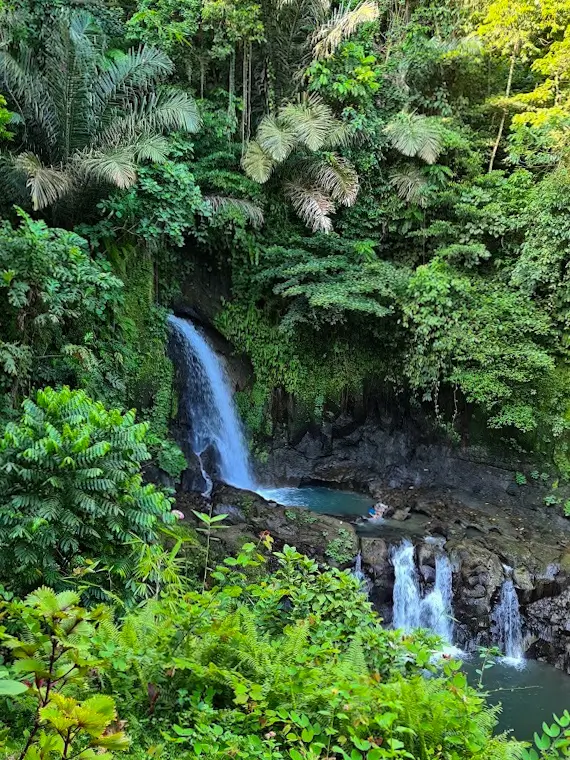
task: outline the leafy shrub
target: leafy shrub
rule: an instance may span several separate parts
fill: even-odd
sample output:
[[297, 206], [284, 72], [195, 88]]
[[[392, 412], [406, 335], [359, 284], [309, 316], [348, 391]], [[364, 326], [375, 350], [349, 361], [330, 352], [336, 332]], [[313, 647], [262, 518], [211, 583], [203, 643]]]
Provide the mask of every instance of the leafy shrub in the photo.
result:
[[95, 361], [92, 343], [97, 325], [103, 324], [107, 308], [119, 299], [122, 282], [111, 274], [109, 265], [91, 259], [85, 240], [68, 230], [48, 228], [44, 222], [34, 220], [19, 210], [20, 228], [14, 229], [8, 221], [0, 224], [0, 312], [2, 316], [2, 337], [0, 341], [0, 390], [10, 391], [10, 400], [18, 400], [28, 384], [72, 378], [78, 366], [91, 366]]
[[109, 755], [109, 750], [126, 750], [130, 743], [117, 721], [114, 699], [106, 695], [93, 695], [79, 701], [67, 691], [81, 687], [88, 672], [97, 665], [92, 639], [99, 626], [109, 619], [109, 612], [102, 608], [89, 612], [79, 606], [79, 595], [68, 591], [57, 594], [51, 589], [43, 587], [38, 589], [24, 601], [15, 601], [5, 606], [4, 612], [16, 628], [15, 636], [0, 629], [0, 644], [10, 652], [11, 665], [9, 674], [22, 680], [0, 680], [0, 695], [25, 694], [31, 717], [30, 722], [18, 724], [7, 737], [0, 737], [0, 748], [16, 753], [24, 760], [42, 760], [46, 758], [68, 760], [79, 755], [84, 760], [91, 760], [100, 755]]
[[[229, 757], [266, 760], [382, 760], [386, 758], [448, 758], [505, 760], [518, 756], [520, 744], [492, 734], [497, 710], [487, 708], [481, 695], [468, 685], [460, 662], [432, 659], [438, 641], [418, 635], [400, 638], [400, 633], [383, 628], [352, 574], [333, 569], [320, 572], [316, 564], [290, 546], [268, 558], [279, 567], [273, 575], [263, 572], [266, 559], [252, 543], [236, 558], [227, 558], [210, 577], [217, 584], [200, 593], [169, 589], [114, 623], [109, 608], [99, 607], [89, 612], [77, 606], [77, 595], [41, 589], [23, 601], [4, 603], [4, 620], [11, 633], [0, 633], [8, 678], [29, 688], [0, 715], [12, 739], [10, 749], [19, 758], [32, 730], [34, 745], [43, 727], [33, 720], [39, 699], [45, 701], [51, 710], [66, 710], [71, 699], [88, 710], [112, 693], [119, 715], [128, 722], [134, 751], [155, 754], [160, 743], [166, 758], [225, 760]], [[109, 726], [109, 745], [126, 746], [121, 723]], [[89, 742], [105, 747], [104, 737], [93, 736]], [[262, 574], [251, 580], [252, 570]]]
[[129, 542], [135, 537], [149, 543], [156, 540], [162, 523], [174, 522], [169, 498], [153, 485], [143, 485], [140, 466], [149, 456], [145, 441], [148, 426], [144, 423], [135, 424], [134, 412], [122, 414], [93, 401], [82, 391], [73, 391], [66, 387], [59, 391], [47, 388], [37, 393], [35, 400], [26, 399], [20, 420], [7, 426], [0, 445], [0, 576], [10, 579], [13, 588], [26, 589], [43, 582], [60, 586], [66, 576], [79, 574], [88, 567], [106, 569], [113, 583], [128, 581], [132, 554]]

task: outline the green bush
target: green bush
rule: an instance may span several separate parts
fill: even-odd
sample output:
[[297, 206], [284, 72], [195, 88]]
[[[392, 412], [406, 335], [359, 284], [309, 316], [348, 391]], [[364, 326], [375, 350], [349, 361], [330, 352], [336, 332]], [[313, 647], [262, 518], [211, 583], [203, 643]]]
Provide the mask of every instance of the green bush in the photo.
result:
[[[115, 622], [109, 608], [81, 609], [75, 593], [56, 594], [42, 587], [24, 601], [2, 603], [5, 629], [0, 629], [0, 644], [6, 660], [1, 678], [21, 695], [0, 696], [0, 713], [5, 730], [0, 739], [14, 758], [32, 760], [39, 755], [26, 754], [25, 747], [41, 745], [40, 735], [56, 735], [60, 727], [46, 718], [64, 713], [75, 738], [74, 752], [90, 747], [126, 749], [123, 720], [127, 723], [132, 755], [207, 760], [234, 758], [273, 760], [382, 760], [386, 758], [506, 760], [520, 756], [521, 745], [505, 736], [493, 736], [497, 710], [488, 708], [481, 694], [468, 685], [460, 662], [432, 658], [438, 642], [421, 634], [404, 636], [383, 627], [352, 574], [333, 569], [320, 572], [316, 564], [289, 547], [267, 558], [278, 567], [271, 576], [264, 569], [266, 559], [252, 543], [236, 558], [228, 558], [212, 574], [213, 587], [200, 593], [166, 587], [161, 594]], [[73, 719], [78, 708], [87, 710], [95, 725], [89, 737], [83, 737]], [[107, 719], [90, 713], [100, 703], [111, 717], [116, 709], [122, 720], [109, 724], [102, 736], [96, 731]], [[55, 760], [66, 756], [56, 742], [50, 756]]]
[[20, 421], [8, 424], [0, 443], [0, 576], [10, 581], [12, 588], [24, 590], [43, 582], [60, 586], [68, 576], [79, 577], [86, 568], [105, 570], [100, 576], [101, 585], [121, 586], [130, 579], [132, 571], [132, 547], [128, 544], [135, 538], [147, 542], [156, 542], [161, 524], [174, 522], [170, 499], [153, 485], [142, 484], [141, 464], [150, 458], [145, 442], [148, 425], [143, 423], [136, 424], [133, 411], [123, 414], [93, 401], [82, 391], [73, 391], [66, 387], [59, 391], [46, 388], [24, 402]]
[[119, 300], [123, 283], [111, 273], [108, 263], [91, 259], [86, 241], [74, 233], [63, 229], [51, 228], [19, 211], [20, 225], [16, 230], [7, 221], [0, 223], [0, 308], [2, 331], [0, 342], [0, 392], [6, 392], [4, 403], [8, 406], [18, 402], [29, 389], [42, 383], [70, 381], [82, 372], [91, 370], [98, 360], [95, 346], [98, 330], [104, 326], [108, 309]]

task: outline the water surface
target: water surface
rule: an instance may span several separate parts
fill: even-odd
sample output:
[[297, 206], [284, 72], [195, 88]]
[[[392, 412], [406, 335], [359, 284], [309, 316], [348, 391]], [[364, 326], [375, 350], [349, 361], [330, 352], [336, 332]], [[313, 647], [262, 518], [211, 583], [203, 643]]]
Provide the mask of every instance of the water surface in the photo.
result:
[[291, 506], [306, 507], [317, 513], [332, 515], [366, 515], [370, 507], [374, 505], [374, 500], [369, 496], [353, 492], [338, 490], [322, 486], [303, 486], [301, 487], [264, 488], [258, 490], [259, 494], [269, 501], [274, 501], [283, 506]]
[[[553, 723], [552, 713], [560, 714], [566, 709], [570, 709], [570, 676], [548, 664], [527, 659], [522, 669], [499, 663], [485, 672], [483, 686], [489, 692], [488, 701], [492, 704], [503, 703], [497, 731], [511, 730], [516, 738], [521, 740], [532, 741], [534, 732], [542, 733], [542, 722]], [[474, 672], [478, 664], [472, 660], [464, 665], [472, 683], [478, 679]]]

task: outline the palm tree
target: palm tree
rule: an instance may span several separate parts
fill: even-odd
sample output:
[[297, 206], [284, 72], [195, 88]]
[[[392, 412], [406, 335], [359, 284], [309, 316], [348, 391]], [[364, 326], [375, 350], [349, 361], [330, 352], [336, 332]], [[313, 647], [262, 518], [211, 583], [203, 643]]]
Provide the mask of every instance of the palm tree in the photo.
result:
[[300, 89], [304, 73], [313, 59], [320, 59], [332, 56], [342, 41], [351, 36], [361, 25], [379, 19], [380, 9], [375, 0], [362, 0], [351, 8], [349, 4], [342, 3], [333, 11], [331, 0], [266, 0], [262, 3], [265, 31], [269, 55], [266, 63], [268, 86], [274, 92], [267, 105], [289, 97]]
[[[434, 117], [429, 117], [412, 112], [401, 111], [392, 121], [388, 123], [384, 130], [393, 148], [401, 154], [411, 159], [418, 159], [425, 164], [432, 165], [437, 161], [443, 146], [443, 134], [440, 121]], [[427, 205], [430, 185], [424, 167], [413, 162], [406, 162], [393, 169], [390, 176], [390, 182], [402, 200], [421, 206]]]
[[138, 162], [147, 159], [158, 163], [166, 158], [167, 134], [174, 130], [193, 132], [198, 128], [200, 120], [195, 102], [188, 94], [161, 84], [174, 68], [170, 59], [158, 49], [145, 45], [127, 52], [107, 51], [104, 37], [89, 14], [81, 10], [61, 15], [47, 35], [46, 49], [41, 56], [23, 44], [16, 44], [5, 30], [0, 37], [0, 88], [17, 114], [21, 125], [21, 145], [18, 154], [4, 155], [1, 180], [13, 198], [18, 192], [27, 194], [35, 210], [44, 209], [67, 197], [74, 200], [81, 189], [110, 185], [125, 189], [136, 182]]
[[355, 202], [358, 191], [358, 177], [351, 164], [332, 150], [348, 141], [349, 133], [345, 124], [336, 118], [329, 106], [314, 95], [300, 97], [297, 103], [284, 106], [274, 115], [267, 115], [260, 122], [255, 139], [248, 144], [241, 164], [249, 177], [260, 184], [265, 184], [272, 178], [288, 198], [299, 217], [314, 231], [329, 232], [332, 228], [331, 215], [339, 203], [349, 207]]

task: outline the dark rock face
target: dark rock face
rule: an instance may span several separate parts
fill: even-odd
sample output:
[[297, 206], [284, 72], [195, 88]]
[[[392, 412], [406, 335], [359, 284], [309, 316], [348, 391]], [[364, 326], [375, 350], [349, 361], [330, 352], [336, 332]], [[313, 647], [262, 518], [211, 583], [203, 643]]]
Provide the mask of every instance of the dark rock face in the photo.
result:
[[514, 453], [502, 452], [500, 457], [478, 446], [454, 446], [426, 427], [425, 420], [382, 418], [377, 416], [359, 421], [344, 415], [317, 428], [311, 427], [300, 436], [292, 438], [283, 428], [273, 441], [268, 462], [260, 470], [266, 482], [284, 482], [296, 485], [313, 481], [325, 482], [372, 492], [379, 488], [442, 488], [467, 490], [478, 498], [498, 505], [506, 504], [534, 506], [542, 503], [543, 493], [539, 487], [528, 486], [521, 490], [513, 481], [513, 472], [525, 466]]

